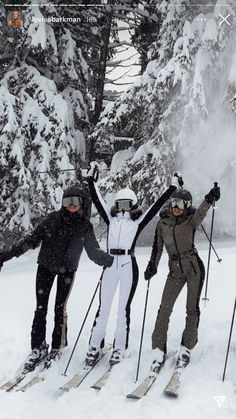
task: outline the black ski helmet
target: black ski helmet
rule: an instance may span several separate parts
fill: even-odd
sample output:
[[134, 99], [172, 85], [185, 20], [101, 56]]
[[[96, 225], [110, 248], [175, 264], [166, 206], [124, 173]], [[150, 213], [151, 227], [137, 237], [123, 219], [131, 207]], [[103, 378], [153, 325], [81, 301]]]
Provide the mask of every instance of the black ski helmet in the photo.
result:
[[[178, 206], [177, 203], [178, 199], [179, 200], [183, 201], [183, 209], [186, 209], [192, 206], [192, 196], [190, 192], [184, 189], [176, 189], [171, 196], [171, 206], [173, 207]], [[175, 202], [176, 199], [176, 205], [173, 205]]]
[[82, 205], [83, 210], [84, 210], [88, 213], [90, 212], [91, 206], [91, 201], [90, 194], [88, 190], [87, 185], [79, 183], [74, 183], [65, 189], [63, 193], [63, 198], [74, 196], [78, 196], [81, 197], [83, 202]]
[[73, 196], [81, 196], [83, 199], [85, 196], [85, 192], [83, 186], [82, 186], [79, 184], [72, 184], [64, 190], [63, 194], [63, 198]]

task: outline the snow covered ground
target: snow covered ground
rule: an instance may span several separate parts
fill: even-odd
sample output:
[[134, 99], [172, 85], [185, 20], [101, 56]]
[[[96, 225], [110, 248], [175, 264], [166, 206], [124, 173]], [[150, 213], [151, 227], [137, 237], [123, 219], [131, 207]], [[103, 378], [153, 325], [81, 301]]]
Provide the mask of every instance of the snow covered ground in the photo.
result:
[[[199, 334], [199, 342], [193, 353], [191, 365], [184, 371], [182, 393], [178, 399], [167, 399], [162, 392], [170, 377], [174, 362], [170, 357], [155, 384], [146, 397], [139, 401], [129, 400], [124, 396], [134, 388], [143, 311], [146, 291], [146, 283], [143, 279], [143, 273], [150, 254], [151, 248], [137, 248], [137, 257], [140, 269], [140, 282], [133, 302], [129, 355], [120, 366], [115, 367], [105, 388], [99, 393], [89, 388], [105, 369], [107, 358], [79, 388], [63, 395], [58, 389], [67, 379], [61, 375], [64, 370], [100, 274], [101, 269], [88, 260], [87, 255], [83, 254], [77, 275], [77, 279], [68, 304], [69, 326], [69, 346], [57, 367], [48, 372], [47, 379], [42, 383], [34, 386], [27, 393], [17, 392], [5, 393], [0, 391], [0, 419], [121, 419], [157, 419], [177, 418], [186, 419], [228, 419], [235, 418], [236, 406], [236, 324], [233, 332], [231, 349], [225, 383], [221, 381], [236, 289], [235, 285], [236, 265], [236, 249], [235, 242], [217, 241], [215, 246], [223, 261], [219, 264], [212, 253], [209, 289], [209, 301], [205, 307], [201, 300], [201, 318]], [[0, 274], [0, 385], [10, 378], [18, 368], [30, 350], [30, 333], [35, 301], [35, 279], [37, 251], [30, 251], [21, 257], [6, 263]], [[151, 349], [151, 335], [167, 271], [167, 256], [163, 255], [157, 276], [153, 278], [150, 287], [147, 318], [140, 372], [140, 381], [148, 370], [152, 360]], [[185, 317], [185, 291], [183, 291], [176, 304], [172, 317], [169, 332], [168, 351], [178, 350]], [[68, 371], [68, 379], [82, 366], [86, 351], [90, 332], [98, 301], [95, 301]], [[115, 300], [107, 332], [107, 342], [112, 341], [116, 314]], [[53, 290], [50, 302], [48, 321], [48, 343], [50, 336], [53, 319], [53, 305], [55, 289]], [[198, 243], [200, 254], [206, 265], [208, 250], [207, 242]], [[220, 408], [217, 402], [218, 396], [223, 403]]]

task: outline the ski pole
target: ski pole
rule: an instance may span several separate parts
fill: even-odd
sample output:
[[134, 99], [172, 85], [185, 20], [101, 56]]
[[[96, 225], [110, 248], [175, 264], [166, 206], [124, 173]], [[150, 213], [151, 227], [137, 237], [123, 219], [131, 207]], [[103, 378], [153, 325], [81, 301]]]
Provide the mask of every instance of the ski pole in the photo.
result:
[[225, 362], [223, 375], [222, 380], [224, 382], [226, 370], [227, 365], [228, 357], [230, 346], [232, 333], [234, 322], [235, 313], [236, 309], [236, 297], [235, 299], [233, 311], [231, 323], [230, 332], [229, 336], [227, 349]]
[[74, 345], [73, 349], [69, 358], [69, 360], [66, 366], [65, 370], [63, 374], [65, 377], [73, 355], [79, 339], [83, 329], [85, 323], [88, 316], [90, 310], [95, 297], [101, 282], [101, 277], [97, 285], [91, 300], [88, 308], [84, 319], [81, 327]]
[[[208, 287], [209, 273], [210, 263], [211, 251], [212, 247], [211, 247], [213, 232], [214, 219], [215, 211], [215, 198], [212, 205], [212, 216], [210, 233], [209, 244], [208, 257], [207, 268], [206, 285], [205, 290], [205, 294], [203, 298], [201, 299], [205, 301], [206, 304], [206, 301], [209, 301], [209, 299], [207, 296]], [[218, 182], [214, 182], [214, 187], [216, 188], [218, 184]]]
[[145, 303], [143, 319], [142, 329], [141, 334], [140, 344], [139, 351], [138, 362], [137, 367], [136, 378], [135, 382], [139, 381], [138, 380], [139, 371], [141, 355], [142, 346], [143, 340], [144, 330], [146, 315], [147, 306], [149, 290], [150, 280], [150, 278], [147, 283], [147, 287]]
[[205, 229], [201, 223], [201, 225], [202, 229], [211, 246], [213, 251], [214, 251], [215, 254], [217, 258], [217, 262], [221, 262], [222, 260], [222, 258], [220, 258], [216, 251], [215, 247], [213, 246], [212, 241], [210, 244], [210, 239]]

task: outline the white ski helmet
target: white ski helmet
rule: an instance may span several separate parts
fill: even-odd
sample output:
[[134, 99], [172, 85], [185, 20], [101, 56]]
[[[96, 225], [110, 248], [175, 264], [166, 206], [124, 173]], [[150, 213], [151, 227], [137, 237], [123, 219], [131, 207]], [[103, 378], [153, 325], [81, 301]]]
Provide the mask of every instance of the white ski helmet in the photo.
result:
[[131, 201], [133, 206], [137, 204], [137, 197], [135, 193], [131, 189], [127, 188], [123, 189], [121, 189], [121, 190], [117, 192], [115, 199], [116, 203], [118, 201]]

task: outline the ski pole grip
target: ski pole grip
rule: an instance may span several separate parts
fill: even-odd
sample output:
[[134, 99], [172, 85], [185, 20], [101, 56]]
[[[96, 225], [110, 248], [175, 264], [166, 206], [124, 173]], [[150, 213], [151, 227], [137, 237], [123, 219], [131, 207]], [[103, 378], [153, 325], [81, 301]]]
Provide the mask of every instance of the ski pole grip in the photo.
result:
[[97, 182], [99, 177], [99, 171], [98, 167], [95, 167], [93, 177], [94, 181]]
[[174, 175], [174, 177], [177, 177], [178, 178], [178, 182], [180, 187], [183, 188], [184, 183], [182, 177], [181, 175], [180, 177], [180, 174], [176, 172]]
[[217, 188], [218, 186], [218, 182], [214, 182], [214, 188]]

